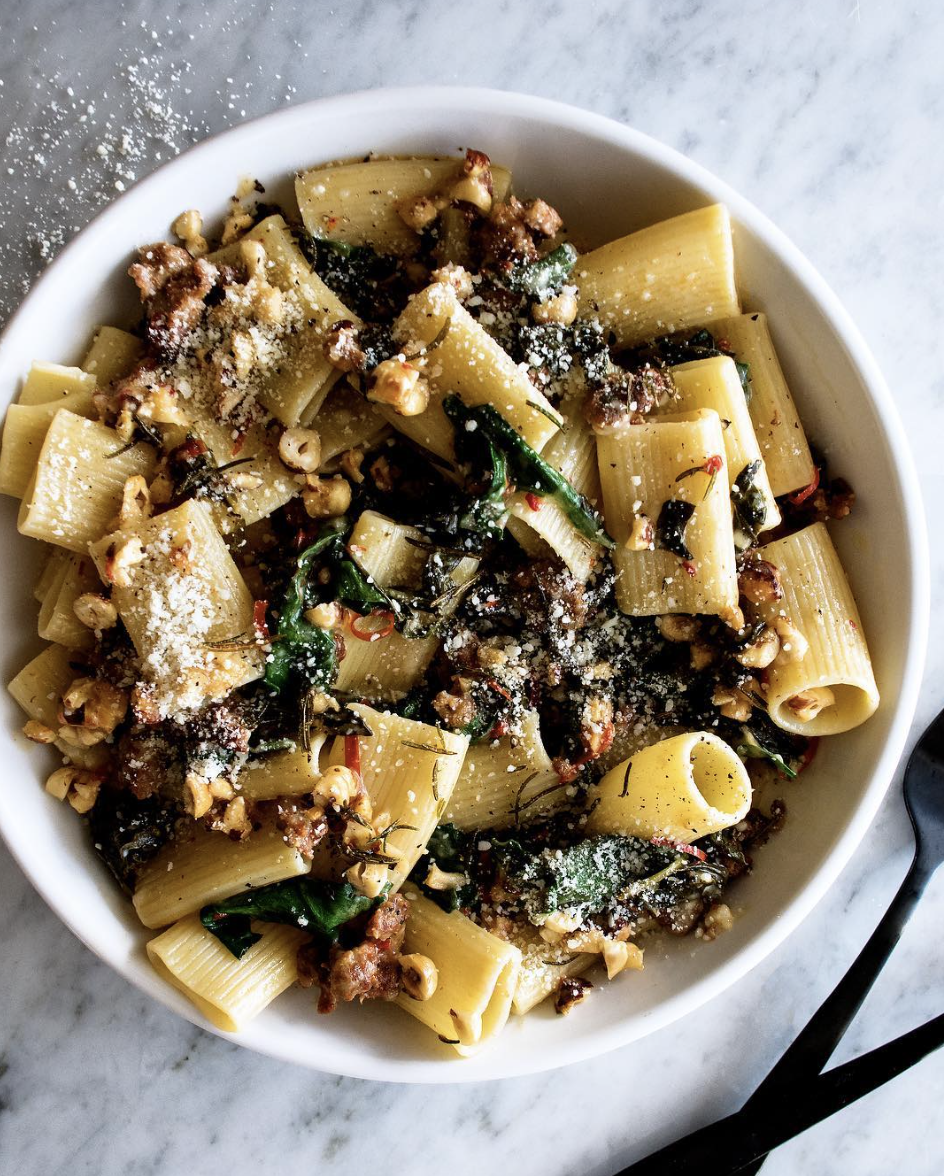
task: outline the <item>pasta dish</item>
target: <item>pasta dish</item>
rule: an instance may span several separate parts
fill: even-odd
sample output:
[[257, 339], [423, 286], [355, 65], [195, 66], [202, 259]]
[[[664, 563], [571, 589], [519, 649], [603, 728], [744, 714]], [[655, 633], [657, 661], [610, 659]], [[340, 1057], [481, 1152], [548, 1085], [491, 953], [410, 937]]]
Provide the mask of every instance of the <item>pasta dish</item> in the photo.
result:
[[849, 514], [855, 495], [810, 447], [763, 314], [740, 306], [730, 217], [722, 205], [695, 209], [589, 251], [547, 200], [512, 190], [510, 172], [472, 149], [461, 159], [374, 159], [317, 167], [296, 176], [297, 209], [270, 205], [260, 184], [243, 182], [214, 236], [195, 209], [177, 215], [170, 240], [144, 245], [129, 268], [143, 311], [132, 331], [101, 325], [79, 367], [36, 361], [7, 413], [0, 456], [0, 491], [20, 498], [19, 532], [48, 546], [36, 593], [41, 650], [8, 686], [27, 717], [23, 734], [60, 755], [44, 787], [85, 821], [92, 848], [133, 902], [153, 967], [220, 1028], [235, 1032], [293, 984], [318, 990], [311, 1014], [367, 998], [393, 1002], [463, 1056], [548, 998], [565, 1015], [601, 981], [642, 969], [647, 942], [658, 933], [712, 940], [735, 921], [728, 887], [786, 816], [785, 794], [819, 740], [865, 722], [879, 702], [862, 623], [826, 523]]

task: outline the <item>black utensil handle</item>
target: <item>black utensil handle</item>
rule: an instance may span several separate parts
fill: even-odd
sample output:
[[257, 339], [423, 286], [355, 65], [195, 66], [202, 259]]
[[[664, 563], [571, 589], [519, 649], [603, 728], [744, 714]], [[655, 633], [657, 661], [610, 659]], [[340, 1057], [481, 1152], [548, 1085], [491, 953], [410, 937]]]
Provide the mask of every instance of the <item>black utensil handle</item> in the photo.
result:
[[826, 1073], [798, 1082], [789, 1099], [771, 1100], [758, 1110], [746, 1108], [682, 1138], [624, 1170], [618, 1176], [690, 1176], [693, 1167], [709, 1171], [715, 1176], [732, 1176], [770, 1151], [900, 1074], [944, 1044], [944, 1017], [944, 1013], [929, 1022], [874, 1050]]
[[694, 1132], [616, 1175], [680, 1172], [687, 1163], [711, 1161], [720, 1172], [750, 1165], [747, 1172], [756, 1173], [762, 1165], [769, 1147], [755, 1150], [735, 1163], [730, 1162], [745, 1134], [745, 1129], [775, 1103], [781, 1103], [777, 1096], [789, 1087], [791, 1099], [811, 1084], [834, 1051], [897, 942], [930, 876], [916, 854], [908, 872], [886, 912], [850, 968], [739, 1112]]
[[[826, 1064], [863, 1003], [874, 982], [897, 943], [930, 877], [917, 851], [910, 867], [887, 911], [849, 969], [745, 1104], [745, 1109], [756, 1108], [788, 1087], [792, 1090], [797, 1083], [819, 1072]], [[767, 1157], [763, 1156], [742, 1169], [740, 1176], [756, 1176]]]

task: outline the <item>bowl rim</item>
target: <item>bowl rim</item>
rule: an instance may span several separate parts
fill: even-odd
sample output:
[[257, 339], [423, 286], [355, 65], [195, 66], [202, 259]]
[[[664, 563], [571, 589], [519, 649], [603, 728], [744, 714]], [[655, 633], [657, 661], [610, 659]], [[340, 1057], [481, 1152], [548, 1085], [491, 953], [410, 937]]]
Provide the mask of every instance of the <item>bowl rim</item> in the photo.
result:
[[864, 837], [890, 785], [907, 740], [918, 699], [926, 652], [930, 607], [929, 552], [922, 495], [905, 431], [887, 384], [865, 340], [837, 296], [813, 265], [768, 217], [714, 173], [666, 144], [610, 117], [557, 100], [496, 88], [435, 85], [380, 88], [324, 97], [273, 110], [205, 138], [165, 162], [98, 212], [40, 275], [0, 333], [0, 352], [28, 310], [43, 300], [67, 262], [115, 212], [164, 182], [164, 174], [226, 143], [251, 140], [269, 123], [295, 123], [301, 131], [310, 120], [335, 111], [368, 116], [373, 112], [415, 114], [425, 108], [532, 119], [584, 134], [619, 151], [644, 157], [727, 205], [736, 221], [747, 226], [796, 278], [834, 329], [872, 405], [881, 409], [882, 431], [896, 468], [906, 515], [907, 548], [912, 570], [909, 610], [910, 628], [898, 697], [887, 702], [893, 710], [887, 738], [849, 822], [817, 870], [777, 917], [720, 965], [643, 1016], [617, 1018], [605, 1029], [582, 1035], [561, 1035], [551, 1048], [522, 1053], [495, 1073], [434, 1059], [405, 1061], [350, 1053], [314, 1058], [282, 1040], [271, 1041], [252, 1023], [237, 1036], [215, 1028], [183, 996], [151, 972], [144, 960], [96, 942], [95, 923], [65, 913], [58, 890], [31, 867], [10, 823], [0, 818], [0, 834], [17, 864], [53, 912], [99, 958], [143, 992], [197, 1026], [257, 1052], [324, 1072], [358, 1078], [413, 1083], [482, 1081], [541, 1072], [598, 1056], [648, 1035], [695, 1010], [742, 978], [787, 939], [828, 891]]

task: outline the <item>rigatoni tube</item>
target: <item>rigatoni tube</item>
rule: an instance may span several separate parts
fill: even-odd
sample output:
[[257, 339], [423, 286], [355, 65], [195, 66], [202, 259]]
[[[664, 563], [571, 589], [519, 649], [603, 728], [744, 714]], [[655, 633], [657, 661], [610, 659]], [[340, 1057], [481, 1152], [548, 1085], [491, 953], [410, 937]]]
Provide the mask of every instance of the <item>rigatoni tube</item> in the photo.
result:
[[686, 843], [728, 827], [743, 819], [749, 810], [753, 791], [744, 765], [729, 745], [711, 733], [695, 732], [671, 737], [644, 749], [606, 774], [589, 795], [593, 803], [585, 826], [588, 834], [611, 832], [646, 838], [661, 837]]

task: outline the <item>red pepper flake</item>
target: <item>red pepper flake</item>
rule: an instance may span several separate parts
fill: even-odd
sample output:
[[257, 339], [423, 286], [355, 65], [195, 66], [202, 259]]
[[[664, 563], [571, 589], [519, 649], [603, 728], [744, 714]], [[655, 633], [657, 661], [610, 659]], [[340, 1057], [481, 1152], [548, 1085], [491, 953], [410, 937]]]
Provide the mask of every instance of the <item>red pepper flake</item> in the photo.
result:
[[488, 686], [508, 701], [512, 701], [512, 696], [510, 692], [493, 679], [489, 679], [487, 683]]
[[[352, 612], [349, 617], [348, 627], [353, 635], [363, 641], [372, 642], [388, 637], [395, 629], [395, 616], [391, 610], [375, 609], [365, 616]], [[377, 620], [382, 622], [381, 627], [364, 629], [357, 626]]]
[[534, 493], [529, 492], [524, 496], [529, 507], [532, 511], [539, 511], [543, 503], [541, 497]]
[[787, 496], [788, 501], [795, 506], [800, 506], [810, 498], [819, 487], [820, 479], [820, 471], [819, 467], [815, 467], [813, 477], [811, 481], [806, 487]]
[[266, 600], [256, 600], [253, 606], [253, 627], [260, 644], [266, 644], [270, 642], [270, 635], [266, 621], [266, 614], [268, 603]]
[[490, 740], [501, 739], [508, 731], [507, 725], [503, 719], [499, 719], [490, 732], [488, 737]]
[[682, 567], [689, 577], [694, 578], [697, 572], [697, 566], [695, 562], [690, 560], [682, 560]]
[[854, 631], [858, 631], [858, 626], [854, 620], [851, 617], [848, 621], [849, 624]]
[[680, 852], [685, 853], [702, 861], [707, 860], [707, 856], [704, 851], [697, 847], [686, 843], [682, 843], [666, 837], [655, 837], [650, 839], [653, 845], [670, 847]]
[[344, 735], [344, 748], [345, 766], [360, 778], [361, 776], [361, 768], [359, 738], [357, 735]]
[[795, 769], [798, 774], [804, 771], [811, 764], [815, 757], [819, 746], [819, 737], [812, 737], [809, 741], [807, 746]]
[[713, 477], [720, 472], [723, 467], [723, 458], [719, 455], [710, 455], [706, 461], [703, 467], [705, 473]]

